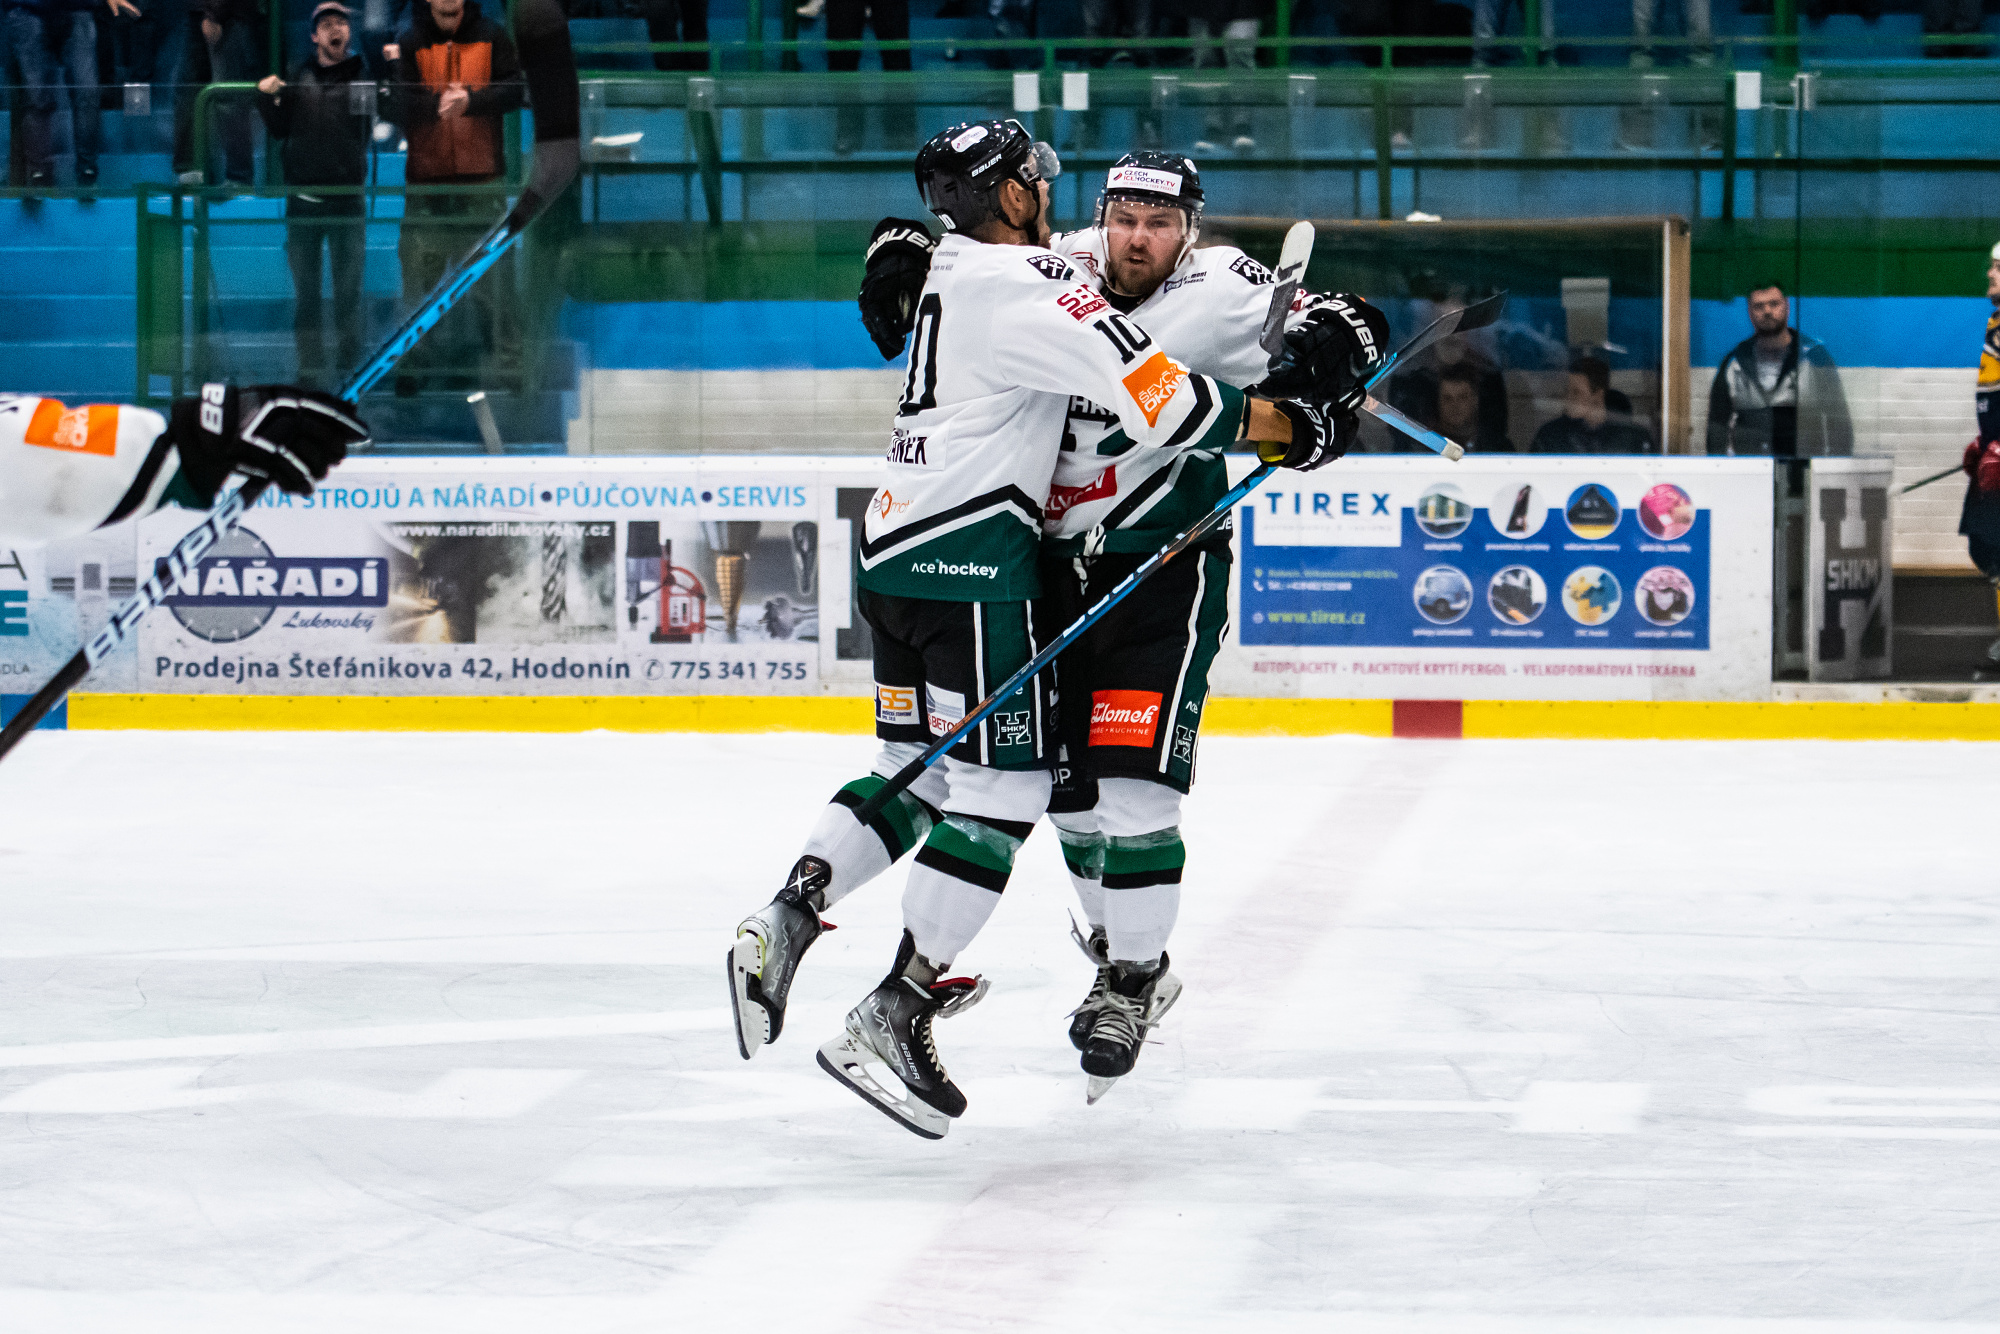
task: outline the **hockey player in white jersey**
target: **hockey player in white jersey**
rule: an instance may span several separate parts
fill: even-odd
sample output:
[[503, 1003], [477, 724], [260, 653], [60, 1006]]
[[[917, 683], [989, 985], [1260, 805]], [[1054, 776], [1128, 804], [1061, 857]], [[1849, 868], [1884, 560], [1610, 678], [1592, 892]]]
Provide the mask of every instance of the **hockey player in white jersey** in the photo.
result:
[[311, 389], [272, 385], [243, 388], [211, 382], [196, 396], [177, 400], [166, 415], [145, 408], [103, 404], [68, 407], [56, 399], [0, 394], [0, 544], [28, 546], [77, 535], [150, 512], [168, 502], [205, 511], [232, 474], [266, 477], [284, 491], [304, 496], [352, 448], [368, 441], [368, 430], [351, 404]]
[[[1218, 449], [1233, 439], [1292, 440], [1294, 420], [1172, 360], [1143, 327], [1122, 317], [1072, 263], [1046, 250], [1048, 181], [1059, 170], [1053, 153], [1010, 120], [958, 125], [929, 141], [916, 158], [917, 187], [947, 229], [911, 310], [916, 332], [888, 454], [888, 479], [871, 502], [859, 546], [860, 607], [873, 632], [878, 736], [885, 742], [874, 772], [837, 792], [775, 901], [743, 922], [727, 963], [742, 1055], [778, 1036], [798, 959], [823, 928], [818, 913], [917, 848], [904, 900], [905, 935], [888, 977], [849, 1014], [844, 1035], [821, 1048], [822, 1066], [918, 1135], [940, 1137], [967, 1103], [938, 1062], [931, 1023], [978, 1000], [983, 981], [941, 976], [996, 907], [1021, 843], [1048, 806], [1053, 703], [1046, 678], [1024, 686], [866, 828], [849, 813], [1034, 652], [1043, 510], [1072, 394], [1105, 403], [1136, 447]], [[902, 1082], [901, 1094], [867, 1074], [869, 1063], [884, 1062]], [[1307, 448], [1333, 449], [1309, 417], [1298, 427]]]
[[[1134, 1063], [1147, 1032], [1180, 995], [1165, 948], [1176, 918], [1185, 854], [1179, 831], [1179, 802], [1192, 783], [1209, 669], [1226, 631], [1229, 542], [1226, 528], [1191, 558], [1170, 563], [1096, 625], [1059, 662], [1064, 703], [1051, 815], [1090, 930], [1077, 939], [1097, 973], [1069, 1028], [1095, 1100]], [[1177, 154], [1142, 151], [1122, 157], [1109, 171], [1092, 227], [1054, 238], [1051, 248], [1090, 274], [1111, 306], [1133, 318], [1189, 369], [1262, 394], [1331, 402], [1338, 431], [1349, 432], [1366, 377], [1387, 353], [1388, 321], [1358, 296], [1298, 294], [1293, 303], [1280, 369], [1274, 374], [1257, 337], [1268, 313], [1271, 273], [1235, 246], [1197, 247], [1205, 195], [1195, 163]], [[1220, 449], [1137, 449], [1112, 411], [1079, 397], [1070, 406], [1045, 514], [1043, 587], [1047, 620], [1065, 625], [1218, 502], [1228, 485]], [[919, 223], [890, 219], [878, 227], [861, 298], [864, 322], [886, 355], [899, 348], [931, 239]]]

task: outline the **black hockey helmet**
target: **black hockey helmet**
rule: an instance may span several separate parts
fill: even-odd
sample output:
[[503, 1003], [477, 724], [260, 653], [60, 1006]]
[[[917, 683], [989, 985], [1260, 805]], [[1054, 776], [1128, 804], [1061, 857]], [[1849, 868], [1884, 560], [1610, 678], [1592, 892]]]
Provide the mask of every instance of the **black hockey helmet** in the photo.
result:
[[1178, 154], [1154, 150], [1143, 150], [1122, 156], [1110, 169], [1097, 205], [1096, 224], [1102, 228], [1109, 205], [1117, 200], [1180, 207], [1187, 217], [1190, 246], [1201, 222], [1205, 198], [1196, 164], [1190, 159]]
[[1002, 180], [1013, 179], [1031, 189], [1039, 181], [1053, 181], [1062, 170], [1054, 149], [1034, 139], [1016, 119], [961, 122], [930, 138], [915, 157], [914, 176], [921, 198], [948, 231], [966, 233], [999, 214], [998, 193]]

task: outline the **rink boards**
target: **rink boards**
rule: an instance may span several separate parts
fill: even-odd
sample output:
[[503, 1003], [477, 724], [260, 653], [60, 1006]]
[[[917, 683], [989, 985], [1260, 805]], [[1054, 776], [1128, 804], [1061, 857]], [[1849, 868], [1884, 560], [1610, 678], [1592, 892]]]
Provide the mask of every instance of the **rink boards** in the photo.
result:
[[[268, 496], [168, 599], [55, 726], [395, 730], [869, 730], [870, 642], [854, 602], [852, 547], [883, 473], [872, 459], [768, 458], [357, 459], [309, 500]], [[1982, 709], [1928, 704], [1772, 703], [1769, 462], [1706, 458], [1353, 457], [1316, 474], [1278, 473], [1237, 511], [1230, 636], [1214, 667], [1206, 730], [1222, 733], [1526, 736], [1967, 735]], [[168, 510], [136, 526], [0, 559], [0, 692], [23, 696], [44, 680], [189, 524], [186, 512]]]

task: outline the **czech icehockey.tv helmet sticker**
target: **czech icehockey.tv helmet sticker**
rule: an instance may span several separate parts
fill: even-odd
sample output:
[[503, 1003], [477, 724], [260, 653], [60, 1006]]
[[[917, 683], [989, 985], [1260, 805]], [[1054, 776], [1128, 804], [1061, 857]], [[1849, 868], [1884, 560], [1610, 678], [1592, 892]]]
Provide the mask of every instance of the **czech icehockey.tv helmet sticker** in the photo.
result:
[[1184, 178], [1179, 174], [1133, 165], [1113, 167], [1108, 173], [1106, 192], [1128, 191], [1161, 194], [1179, 198]]

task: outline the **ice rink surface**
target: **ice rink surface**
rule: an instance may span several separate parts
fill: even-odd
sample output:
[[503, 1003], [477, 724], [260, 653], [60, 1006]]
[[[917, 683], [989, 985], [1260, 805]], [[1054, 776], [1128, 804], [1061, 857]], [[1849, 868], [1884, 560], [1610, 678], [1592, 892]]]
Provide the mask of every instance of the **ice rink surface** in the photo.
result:
[[1854, 1334], [2000, 1327], [2000, 855], [2000, 748], [1952, 744], [1209, 741], [1185, 830], [1191, 860], [1173, 958], [1188, 991], [1133, 1076], [1090, 1109], [1064, 1023], [1091, 975], [1067, 937], [1068, 888], [1050, 832], [1038, 831], [989, 930], [958, 964], [995, 979], [984, 1005], [937, 1026], [941, 1053], [972, 1105], [943, 1143], [910, 1136], [816, 1070], [812, 1051], [886, 968], [896, 941], [902, 869], [849, 899], [804, 965], [784, 1039], [744, 1064], [727, 1029], [721, 961], [739, 915], [769, 898], [829, 792], [867, 765], [871, 742], [828, 737], [49, 734], [0, 767], [0, 1330], [312, 1334], [1039, 1329], [1477, 1334]]

